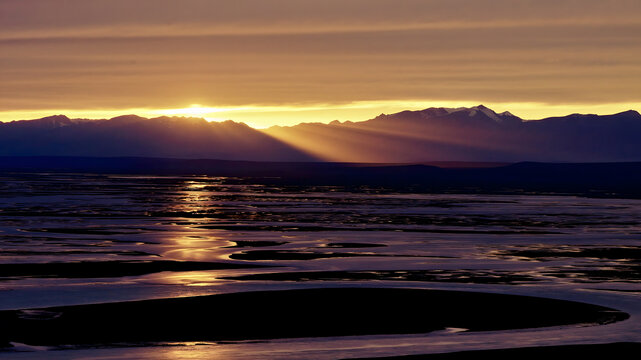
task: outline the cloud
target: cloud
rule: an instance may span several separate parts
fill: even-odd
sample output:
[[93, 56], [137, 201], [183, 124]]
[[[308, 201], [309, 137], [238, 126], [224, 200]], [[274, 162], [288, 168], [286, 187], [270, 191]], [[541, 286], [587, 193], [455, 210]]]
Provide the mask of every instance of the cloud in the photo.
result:
[[209, 106], [243, 106], [248, 104], [331, 103], [425, 99], [440, 101], [479, 101], [489, 103], [537, 102], [555, 104], [579, 103], [583, 104], [634, 103], [641, 101], [641, 43], [641, 21], [638, 17], [641, 5], [638, 1], [575, 1], [453, 0], [441, 1], [385, 0], [317, 1], [298, 0], [180, 1], [94, 1], [9, 0], [0, 2], [0, 79], [0, 110], [75, 109], [181, 108], [197, 102]]
[[452, 30], [485, 29], [538, 28], [553, 26], [575, 27], [616, 26], [630, 26], [641, 25], [641, 21], [637, 18], [618, 21], [614, 24], [607, 19], [595, 18], [593, 19], [548, 19], [480, 21], [476, 20], [468, 21], [394, 22], [353, 24], [339, 23], [322, 23], [301, 25], [296, 23], [288, 24], [263, 24], [259, 26], [242, 26], [230, 24], [214, 24], [192, 23], [168, 24], [149, 24], [145, 25], [125, 24], [116, 27], [88, 25], [81, 28], [65, 27], [46, 29], [33, 29], [6, 31], [0, 34], [0, 41], [49, 40], [96, 39], [161, 38], [223, 36], [274, 35], [356, 33], [389, 32], [415, 30]]
[[641, 9], [639, 1], [621, 0], [567, 0], [561, 1], [539, 0], [326, 0], [321, 2], [313, 0], [239, 0], [235, 1], [175, 0], [70, 0], [62, 1], [40, 0], [5, 0], [0, 5], [2, 39], [24, 39], [63, 38], [184, 36], [313, 33], [409, 30], [414, 29], [454, 29], [524, 27], [555, 25], [577, 26], [640, 23], [637, 15]]

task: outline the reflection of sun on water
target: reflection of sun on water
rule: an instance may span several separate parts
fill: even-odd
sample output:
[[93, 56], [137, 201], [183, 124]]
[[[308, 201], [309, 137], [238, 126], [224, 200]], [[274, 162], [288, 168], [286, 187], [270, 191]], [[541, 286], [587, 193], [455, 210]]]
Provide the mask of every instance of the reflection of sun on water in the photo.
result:
[[175, 232], [167, 234], [167, 240], [168, 248], [162, 253], [163, 257], [174, 260], [189, 261], [215, 261], [226, 260], [230, 250], [224, 248], [234, 244], [230, 241], [223, 239], [215, 230], [198, 228], [200, 225], [209, 223], [216, 220], [214, 215], [219, 208], [219, 203], [213, 197], [216, 192], [215, 188], [221, 179], [216, 178], [203, 177], [196, 179], [185, 180], [172, 198], [168, 211], [175, 213], [175, 217], [170, 220], [178, 227]]
[[[169, 245], [167, 250], [162, 253], [163, 258], [182, 261], [216, 261], [227, 260], [231, 250], [227, 247], [234, 246], [233, 242], [216, 236], [212, 236], [208, 230], [200, 230], [200, 232], [193, 232], [191, 236], [184, 234], [178, 234], [174, 237], [170, 237], [168, 240]], [[192, 235], [198, 233], [202, 235]]]
[[[184, 179], [171, 195], [166, 211], [176, 214], [170, 220], [172, 226], [167, 232], [163, 233], [162, 248], [158, 252], [164, 260], [179, 261], [220, 262], [229, 262], [229, 255], [238, 250], [233, 248], [235, 242], [231, 240], [230, 231], [202, 228], [200, 226], [218, 222], [222, 220], [216, 215], [221, 208], [221, 200], [216, 196], [221, 194], [220, 185], [222, 178], [216, 177], [199, 176]], [[243, 269], [223, 269], [217, 270], [177, 272], [164, 272], [146, 276], [149, 281], [160, 284], [180, 285], [195, 288], [215, 287], [229, 280], [220, 280], [221, 277], [232, 277], [243, 273]]]
[[217, 270], [214, 271], [197, 271], [175, 272], [166, 272], [155, 275], [149, 276], [149, 280], [154, 281], [152, 282], [168, 285], [177, 285], [201, 287], [217, 285], [225, 280], [219, 280], [218, 277], [229, 275], [234, 275], [236, 274], [228, 274]]
[[214, 184], [213, 184], [208, 180], [192, 181], [184, 181], [184, 188], [180, 191], [175, 203], [172, 206], [173, 210], [196, 215], [197, 214], [205, 214], [216, 209], [212, 200], [213, 192], [206, 189]]
[[179, 359], [183, 360], [198, 359], [209, 359], [213, 360], [226, 359], [231, 359], [230, 354], [238, 356], [239, 351], [242, 355], [242, 350], [234, 352], [234, 348], [228, 350], [226, 347], [230, 347], [229, 344], [224, 348], [217, 344], [200, 341], [198, 342], [168, 343], [169, 346], [159, 347], [153, 348], [152, 356], [148, 359], [169, 359], [174, 360]]

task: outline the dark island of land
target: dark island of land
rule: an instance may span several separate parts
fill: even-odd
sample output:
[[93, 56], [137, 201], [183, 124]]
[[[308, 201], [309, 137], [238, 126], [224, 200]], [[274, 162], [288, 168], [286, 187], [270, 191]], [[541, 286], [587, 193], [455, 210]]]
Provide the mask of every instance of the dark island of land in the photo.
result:
[[626, 313], [603, 307], [584, 303], [542, 298], [488, 293], [393, 288], [317, 288], [293, 290], [245, 292], [183, 298], [178, 298], [4, 311], [0, 312], [0, 343], [10, 349], [12, 343], [53, 346], [66, 345], [104, 346], [126, 343], [142, 344], [159, 342], [256, 340], [282, 338], [424, 333], [456, 327], [467, 331], [489, 331], [569, 325], [605, 324], [629, 318]]

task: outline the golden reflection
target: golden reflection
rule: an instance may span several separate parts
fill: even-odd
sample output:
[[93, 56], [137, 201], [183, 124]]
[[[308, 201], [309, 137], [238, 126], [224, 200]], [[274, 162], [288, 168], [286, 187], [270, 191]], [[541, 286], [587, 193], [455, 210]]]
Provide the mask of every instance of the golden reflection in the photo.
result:
[[157, 284], [168, 285], [176, 285], [196, 287], [214, 286], [226, 281], [222, 280], [219, 280], [218, 277], [236, 275], [232, 273], [215, 270], [213, 271], [197, 271], [175, 272], [165, 272], [149, 275], [146, 280]]
[[237, 269], [222, 269], [214, 270], [192, 271], [177, 272], [167, 271], [145, 275], [144, 279], [145, 283], [151, 283], [161, 285], [178, 285], [193, 288], [193, 290], [186, 290], [189, 296], [193, 296], [205, 294], [212, 294], [211, 289], [197, 290], [199, 288], [218, 286], [235, 281], [226, 279], [244, 275], [271, 271], [266, 269], [248, 268], [239, 268]]
[[217, 185], [205, 178], [204, 180], [190, 180], [183, 183], [183, 188], [179, 191], [171, 210], [193, 214], [203, 213], [214, 210], [215, 208], [211, 199], [214, 192], [206, 189], [209, 187]]
[[[184, 343], [178, 343], [177, 346], [170, 346], [154, 349], [150, 358], [155, 359], [161, 359], [174, 360], [178, 359], [182, 360], [199, 359], [209, 359], [213, 360], [224, 359], [230, 359], [230, 351], [224, 348], [219, 345], [205, 342], [188, 342]], [[242, 355], [242, 350], [240, 352]]]
[[161, 255], [168, 259], [186, 261], [216, 261], [225, 260], [231, 251], [227, 248], [235, 244], [231, 241], [223, 238], [223, 232], [209, 229], [198, 228], [198, 225], [216, 220], [211, 218], [219, 208], [219, 202], [214, 197], [217, 192], [216, 187], [221, 178], [204, 177], [196, 179], [185, 180], [173, 197], [171, 204], [167, 211], [175, 213], [175, 217], [170, 219], [176, 227], [175, 231], [170, 231], [163, 242], [165, 245]]
[[234, 252], [229, 247], [234, 245], [234, 242], [223, 238], [211, 235], [212, 230], [200, 229], [196, 230], [188, 228], [176, 231], [176, 236], [170, 237], [165, 241], [164, 251], [162, 253], [163, 258], [184, 261], [213, 261], [228, 260], [229, 253]]

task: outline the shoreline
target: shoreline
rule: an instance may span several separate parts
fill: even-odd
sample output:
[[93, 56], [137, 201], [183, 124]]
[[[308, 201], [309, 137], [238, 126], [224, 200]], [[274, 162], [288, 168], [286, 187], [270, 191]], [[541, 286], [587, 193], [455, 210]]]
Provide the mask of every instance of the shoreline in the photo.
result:
[[616, 343], [568, 345], [527, 347], [484, 350], [476, 350], [456, 352], [412, 355], [384, 357], [350, 358], [346, 358], [341, 360], [440, 360], [459, 359], [463, 360], [484, 358], [488, 357], [495, 360], [536, 357], [543, 356], [574, 356], [587, 358], [606, 357], [631, 354], [641, 352], [641, 343], [633, 342], [618, 342]]

